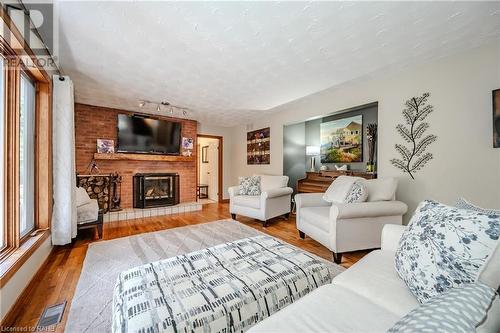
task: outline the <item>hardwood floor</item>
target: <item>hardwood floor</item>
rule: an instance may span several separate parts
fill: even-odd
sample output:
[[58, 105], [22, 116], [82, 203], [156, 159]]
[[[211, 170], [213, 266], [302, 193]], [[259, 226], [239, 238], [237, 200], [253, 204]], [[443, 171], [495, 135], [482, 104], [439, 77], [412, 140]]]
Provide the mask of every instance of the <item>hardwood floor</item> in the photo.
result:
[[[65, 246], [56, 246], [45, 263], [29, 285], [13, 309], [10, 322], [3, 323], [9, 326], [20, 327], [35, 327], [42, 312], [46, 306], [67, 300], [67, 304], [62, 321], [56, 328], [56, 332], [63, 332], [71, 304], [72, 298], [76, 288], [89, 243], [99, 241], [93, 229], [83, 230], [73, 243]], [[105, 223], [103, 241], [137, 234], [202, 223], [223, 219], [230, 217], [228, 204], [206, 204], [201, 211], [163, 217], [158, 217]], [[323, 246], [308, 237], [304, 240], [300, 239], [295, 224], [295, 218], [292, 214], [288, 221], [283, 218], [276, 218], [272, 220], [267, 228], [263, 228], [261, 222], [251, 219], [238, 216], [238, 221], [329, 260], [332, 260], [332, 253]], [[358, 251], [351, 253], [346, 253], [342, 258], [342, 266], [349, 267], [370, 251]]]

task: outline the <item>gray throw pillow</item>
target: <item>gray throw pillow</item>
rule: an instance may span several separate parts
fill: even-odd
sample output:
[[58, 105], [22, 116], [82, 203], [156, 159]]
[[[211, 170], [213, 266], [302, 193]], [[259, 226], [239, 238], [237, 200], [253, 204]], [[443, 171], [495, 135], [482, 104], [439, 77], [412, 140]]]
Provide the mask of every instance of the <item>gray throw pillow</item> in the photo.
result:
[[[476, 332], [476, 328], [484, 322], [488, 314], [488, 312], [497, 294], [494, 289], [480, 282], [472, 284], [468, 284], [461, 287], [452, 289], [413, 310], [397, 322], [392, 328], [387, 331], [390, 333], [429, 333], [440, 332], [444, 333], [449, 332]], [[493, 316], [499, 314], [491, 313]]]
[[500, 232], [500, 216], [486, 214], [444, 205], [434, 201], [423, 201], [418, 207], [408, 226], [402, 236], [395, 256], [395, 267], [397, 272], [420, 303], [424, 303], [436, 296], [450, 289], [466, 284], [476, 282], [481, 269], [485, 264], [497, 246]]
[[261, 177], [259, 176], [252, 176], [248, 177], [239, 177], [239, 195], [244, 195], [257, 196], [261, 194]]
[[455, 205], [455, 207], [462, 209], [467, 209], [486, 214], [499, 215], [500, 217], [500, 210], [490, 209], [480, 207], [473, 204], [469, 202], [465, 199], [460, 197]]

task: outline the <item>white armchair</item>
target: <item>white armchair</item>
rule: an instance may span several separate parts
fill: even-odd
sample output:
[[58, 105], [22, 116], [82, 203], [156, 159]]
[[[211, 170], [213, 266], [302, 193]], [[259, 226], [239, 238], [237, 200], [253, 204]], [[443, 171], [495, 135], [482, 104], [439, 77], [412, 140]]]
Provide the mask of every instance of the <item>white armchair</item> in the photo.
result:
[[103, 230], [103, 214], [99, 213], [99, 209], [98, 200], [90, 198], [86, 190], [78, 186], [76, 189], [77, 223], [77, 230], [92, 228], [97, 227], [98, 234], [99, 238], [102, 238]]
[[307, 235], [320, 243], [333, 252], [334, 262], [341, 263], [342, 253], [352, 251], [377, 248], [381, 248], [381, 235], [384, 225], [389, 224], [402, 225], [402, 216], [408, 211], [405, 203], [393, 200], [385, 201], [376, 201], [344, 204], [338, 203], [331, 203], [323, 200], [323, 193], [313, 193], [309, 194], [296, 194], [295, 199], [297, 210], [297, 228], [302, 239]]
[[269, 219], [282, 215], [288, 218], [291, 208], [291, 195], [294, 189], [287, 187], [288, 181], [288, 176], [274, 176], [262, 175], [261, 178], [261, 195], [257, 196], [239, 195], [239, 186], [230, 187], [228, 190], [230, 197], [230, 212], [234, 220], [237, 214], [257, 219], [263, 222], [263, 226], [267, 228]]

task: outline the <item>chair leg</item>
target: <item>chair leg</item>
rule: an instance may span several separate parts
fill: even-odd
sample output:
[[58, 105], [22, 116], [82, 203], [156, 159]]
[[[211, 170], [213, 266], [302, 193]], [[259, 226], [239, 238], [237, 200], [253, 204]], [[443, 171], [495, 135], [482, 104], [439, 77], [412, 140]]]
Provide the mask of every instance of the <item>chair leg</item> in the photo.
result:
[[103, 224], [101, 223], [102, 224], [98, 224], [97, 227], [98, 235], [99, 239], [102, 239], [103, 231]]
[[266, 221], [263, 221], [263, 227], [268, 227], [269, 223], [268, 225], [268, 220], [264, 220]]
[[236, 220], [236, 214], [233, 214], [232, 212], [231, 216], [233, 220]]
[[301, 239], [305, 239], [305, 233], [299, 230], [299, 236]]
[[332, 252], [333, 256], [333, 259], [336, 264], [341, 264], [342, 258], [342, 253], [336, 253]]

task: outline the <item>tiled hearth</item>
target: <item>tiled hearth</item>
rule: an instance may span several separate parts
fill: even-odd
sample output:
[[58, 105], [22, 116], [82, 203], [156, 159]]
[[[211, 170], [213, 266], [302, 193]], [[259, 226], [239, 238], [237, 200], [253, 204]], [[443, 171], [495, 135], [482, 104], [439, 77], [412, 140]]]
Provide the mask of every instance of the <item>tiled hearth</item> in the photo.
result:
[[117, 212], [111, 212], [104, 215], [104, 222], [110, 222], [126, 220], [135, 219], [140, 219], [160, 216], [164, 216], [176, 214], [181, 214], [188, 213], [194, 211], [200, 211], [202, 208], [202, 204], [197, 202], [190, 202], [188, 203], [183, 203], [173, 206], [153, 208], [143, 209], [138, 209], [130, 208]]

